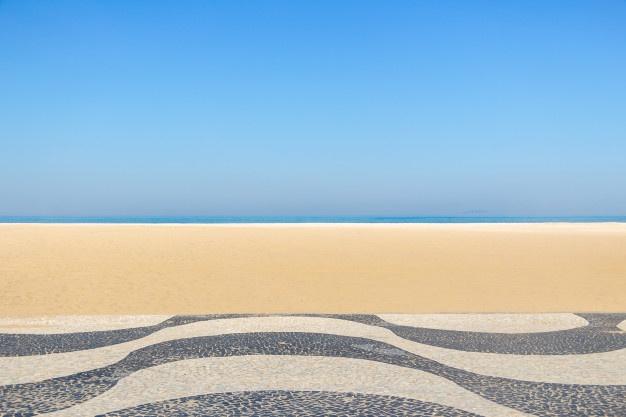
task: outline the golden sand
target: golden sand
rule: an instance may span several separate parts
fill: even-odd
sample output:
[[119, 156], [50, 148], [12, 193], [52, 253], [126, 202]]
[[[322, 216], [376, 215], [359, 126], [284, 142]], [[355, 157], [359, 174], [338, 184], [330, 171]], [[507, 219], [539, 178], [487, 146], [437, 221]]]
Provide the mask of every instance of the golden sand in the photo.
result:
[[318, 225], [34, 225], [0, 224], [0, 315], [209, 313], [214, 312], [366, 312], [370, 313], [626, 311], [626, 224], [472, 224]]

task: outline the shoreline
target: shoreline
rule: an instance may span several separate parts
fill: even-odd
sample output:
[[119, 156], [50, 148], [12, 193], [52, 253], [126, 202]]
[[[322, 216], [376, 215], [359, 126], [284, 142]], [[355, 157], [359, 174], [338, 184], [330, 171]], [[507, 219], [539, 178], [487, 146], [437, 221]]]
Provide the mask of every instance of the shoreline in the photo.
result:
[[143, 223], [121, 222], [117, 223], [99, 222], [0, 222], [0, 227], [9, 226], [89, 226], [190, 226], [243, 227], [297, 227], [301, 226], [308, 227], [340, 227], [345, 226], [349, 227], [370, 226], [374, 227], [441, 226], [445, 227], [450, 226], [504, 226], [508, 227], [523, 226], [539, 226], [544, 225], [557, 226], [561, 225], [566, 226], [587, 226], [602, 225], [622, 226], [626, 227], [626, 222], [621, 222], [617, 221], [611, 222], [564, 222], [557, 221], [553, 222], [404, 222], [296, 222], [278, 222], [274, 223], [264, 222], [252, 222], [248, 223], [242, 222], [206, 223]]

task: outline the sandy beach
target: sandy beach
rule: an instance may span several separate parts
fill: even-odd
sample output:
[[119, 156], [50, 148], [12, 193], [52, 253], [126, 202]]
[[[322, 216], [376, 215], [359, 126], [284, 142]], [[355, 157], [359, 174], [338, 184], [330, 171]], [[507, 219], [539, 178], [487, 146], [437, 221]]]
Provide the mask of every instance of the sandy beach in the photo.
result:
[[146, 314], [256, 312], [352, 312], [397, 313], [452, 312], [615, 312], [626, 309], [626, 224], [608, 223], [578, 224], [423, 224], [227, 225], [140, 225], [0, 224], [0, 315], [111, 314]]

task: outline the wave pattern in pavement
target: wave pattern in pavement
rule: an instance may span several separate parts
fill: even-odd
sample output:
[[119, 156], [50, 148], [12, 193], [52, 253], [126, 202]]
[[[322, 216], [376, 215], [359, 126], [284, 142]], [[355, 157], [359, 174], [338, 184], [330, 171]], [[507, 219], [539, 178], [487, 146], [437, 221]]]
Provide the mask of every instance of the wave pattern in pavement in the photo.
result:
[[[626, 313], [621, 314], [577, 314], [589, 322], [586, 326], [546, 332], [512, 333], [497, 333], [451, 330], [408, 326], [391, 323], [376, 315], [342, 314], [333, 315], [321, 314], [293, 315], [337, 318], [385, 328], [406, 339], [420, 343], [457, 350], [477, 352], [525, 355], [545, 355], [586, 354], [612, 351], [626, 348], [626, 332], [619, 327], [621, 322], [626, 320]], [[165, 328], [201, 321], [229, 318], [251, 317], [267, 315], [235, 314], [213, 315], [175, 316], [156, 325], [125, 329], [103, 331], [53, 334], [0, 334], [0, 356], [24, 356], [68, 352], [113, 345], [139, 339]], [[489, 314], [483, 314], [482, 320], [489, 320]]]
[[[626, 416], [626, 385], [596, 385], [538, 382], [490, 376], [447, 365], [436, 360], [412, 353], [395, 345], [364, 337], [314, 332], [235, 332], [227, 334], [182, 338], [149, 345], [134, 350], [121, 360], [103, 367], [35, 382], [0, 386], [0, 416], [27, 416], [71, 410], [108, 392], [120, 382], [138, 372], [145, 372], [166, 364], [210, 358], [269, 356], [342, 358], [403, 368], [411, 372], [425, 372], [454, 383], [470, 394], [511, 410], [511, 415], [562, 416]], [[210, 391], [200, 395], [169, 398], [107, 413], [112, 416], [141, 415], [168, 415], [167, 410], [181, 409], [173, 415], [229, 415], [229, 408], [242, 414], [259, 415], [334, 415], [365, 415], [363, 409], [378, 410], [371, 415], [430, 415], [469, 416], [478, 415], [465, 409], [429, 401], [425, 398], [409, 398], [405, 395], [382, 395], [328, 390], [302, 391], [295, 389], [220, 392], [220, 382], [216, 381]], [[463, 352], [482, 352], [553, 355], [573, 355], [588, 352], [601, 352], [619, 349], [625, 333], [616, 326], [625, 319], [623, 314], [601, 315], [580, 315], [590, 324], [572, 329], [533, 333], [510, 333], [468, 332], [395, 325], [373, 315], [313, 315], [359, 323], [374, 328], [384, 328], [404, 339]], [[84, 351], [97, 353], [99, 347], [140, 339], [162, 329], [207, 320], [234, 318], [254, 319], [249, 315], [212, 315], [208, 316], [176, 316], [156, 325], [129, 329], [61, 334], [0, 334], [0, 344], [3, 356], [54, 355], [58, 352]], [[320, 404], [318, 409], [305, 407], [312, 402]], [[239, 378], [236, 371], [223, 378]], [[355, 371], [354, 380], [358, 382], [359, 374]]]
[[400, 415], [410, 417], [479, 417], [478, 415], [436, 404], [398, 397], [344, 393], [307, 391], [303, 392], [293, 391], [259, 391], [255, 392], [235, 392], [212, 394], [181, 398], [143, 405], [132, 408], [109, 413], [102, 415], [108, 417], [162, 417], [175, 415], [196, 416], [243, 416], [276, 415], [277, 411], [285, 416], [300, 416], [304, 417], [329, 416], [396, 417]]

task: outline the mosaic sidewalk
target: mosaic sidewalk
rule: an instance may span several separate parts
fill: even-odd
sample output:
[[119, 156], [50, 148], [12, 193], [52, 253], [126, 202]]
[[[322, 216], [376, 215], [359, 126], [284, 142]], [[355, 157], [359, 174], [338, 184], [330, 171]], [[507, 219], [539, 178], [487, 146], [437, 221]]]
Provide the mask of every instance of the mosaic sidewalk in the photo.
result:
[[60, 416], [415, 416], [431, 417], [596, 416], [626, 417], [626, 314], [320, 315], [99, 316], [50, 317], [22, 319], [0, 318], [0, 416], [29, 416], [41, 414]]

